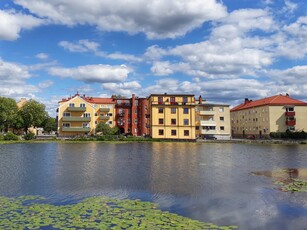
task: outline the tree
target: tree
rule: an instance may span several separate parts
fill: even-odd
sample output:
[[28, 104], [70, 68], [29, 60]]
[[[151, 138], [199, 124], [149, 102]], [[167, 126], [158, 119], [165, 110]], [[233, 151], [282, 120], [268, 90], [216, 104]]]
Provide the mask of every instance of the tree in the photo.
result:
[[17, 104], [15, 100], [10, 98], [0, 97], [0, 130], [1, 130], [5, 129], [6, 131], [14, 124], [16, 116], [17, 116], [18, 109]]
[[118, 128], [116, 127], [111, 128], [113, 127], [111, 127], [107, 124], [103, 123], [99, 123], [96, 127], [96, 133], [102, 132], [103, 135], [114, 135], [118, 132]]
[[23, 126], [24, 130], [27, 134], [28, 130], [28, 128], [32, 126], [34, 127], [38, 127], [41, 126], [48, 116], [48, 114], [45, 110], [45, 105], [38, 102], [34, 100], [30, 100], [23, 105], [20, 110], [20, 113], [23, 120]]
[[48, 133], [52, 131], [57, 131], [57, 126], [56, 119], [51, 117], [47, 117], [44, 121], [42, 125], [43, 128], [45, 132], [49, 132]]

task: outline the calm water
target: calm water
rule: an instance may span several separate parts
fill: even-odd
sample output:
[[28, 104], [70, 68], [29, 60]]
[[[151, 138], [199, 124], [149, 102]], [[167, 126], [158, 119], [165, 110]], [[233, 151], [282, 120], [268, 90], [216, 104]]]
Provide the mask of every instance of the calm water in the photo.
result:
[[139, 199], [158, 203], [163, 210], [168, 210], [191, 218], [222, 225], [238, 225], [242, 229], [307, 229], [307, 193], [292, 194], [278, 191], [272, 183], [272, 178], [255, 175], [251, 172], [262, 171], [269, 171], [280, 168], [295, 168], [304, 171], [307, 167], [307, 146], [254, 145], [250, 144], [209, 144], [187, 143], [142, 143], [120, 144], [92, 143], [72, 144], [43, 143], [39, 144], [18, 144], [0, 145], [0, 195], [8, 196], [33, 195], [41, 195], [47, 197], [51, 203], [66, 203], [75, 202], [83, 198], [98, 195], [105, 195], [115, 198]]

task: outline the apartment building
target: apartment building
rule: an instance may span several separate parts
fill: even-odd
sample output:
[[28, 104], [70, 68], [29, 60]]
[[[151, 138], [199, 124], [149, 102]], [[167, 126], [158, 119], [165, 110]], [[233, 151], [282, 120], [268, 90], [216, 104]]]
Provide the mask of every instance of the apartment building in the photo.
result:
[[63, 99], [59, 102], [59, 106], [57, 111], [58, 123], [58, 132], [59, 136], [66, 136], [89, 135], [94, 135], [97, 124], [102, 122], [114, 127], [115, 123], [115, 102], [110, 98], [98, 98], [82, 96], [77, 93], [74, 96], [67, 99]]
[[148, 98], [148, 106], [150, 117], [148, 120], [148, 127], [150, 127], [150, 132], [149, 134], [152, 138], [169, 139], [195, 140], [195, 102], [194, 95], [174, 94], [168, 94], [151, 94]]
[[148, 103], [146, 98], [140, 98], [135, 96], [133, 93], [131, 98], [127, 98], [113, 95], [112, 98], [116, 105], [116, 124], [120, 131], [120, 133], [127, 133], [131, 134], [135, 136], [147, 136], [149, 133], [149, 129], [147, 126]]
[[195, 123], [196, 127], [196, 137], [204, 139], [207, 138], [212, 138], [228, 140], [231, 138], [230, 115], [230, 110], [229, 105], [223, 104], [215, 104], [209, 103], [202, 99], [201, 95], [197, 101], [196, 99], [196, 105], [195, 109], [196, 119]]
[[245, 137], [249, 135], [254, 135], [258, 137], [268, 136], [272, 132], [285, 132], [286, 130], [295, 131], [307, 131], [307, 103], [293, 98], [287, 94], [285, 95], [278, 95], [253, 101], [245, 97], [244, 103], [241, 104], [230, 110], [231, 119], [232, 136]]

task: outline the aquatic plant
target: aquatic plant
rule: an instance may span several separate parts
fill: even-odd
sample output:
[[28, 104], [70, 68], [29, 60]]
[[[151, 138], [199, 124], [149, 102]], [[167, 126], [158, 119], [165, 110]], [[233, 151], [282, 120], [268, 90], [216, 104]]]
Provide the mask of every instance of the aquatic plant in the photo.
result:
[[139, 200], [124, 200], [112, 199], [105, 197], [94, 197], [85, 199], [78, 203], [67, 205], [57, 205], [47, 204], [42, 197], [36, 196], [26, 196], [15, 198], [0, 197], [0, 229], [42, 229], [46, 228], [57, 229], [190, 229], [218, 229], [227, 230], [236, 229], [238, 226], [218, 226], [210, 223], [206, 223], [191, 219], [167, 212], [162, 211], [157, 208], [156, 204], [148, 202], [142, 202]]
[[307, 182], [306, 180], [298, 179], [292, 179], [289, 181], [274, 181], [274, 184], [278, 185], [281, 191], [290, 192], [307, 192]]

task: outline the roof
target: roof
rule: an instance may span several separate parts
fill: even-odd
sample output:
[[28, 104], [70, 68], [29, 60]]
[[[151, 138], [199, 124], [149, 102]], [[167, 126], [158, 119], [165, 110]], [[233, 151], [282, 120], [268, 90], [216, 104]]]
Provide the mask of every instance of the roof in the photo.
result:
[[194, 97], [194, 94], [169, 94], [166, 93], [162, 94], [150, 94], [149, 97], [154, 96], [182, 96], [180, 97], [189, 96]]
[[277, 95], [261, 99], [253, 101], [246, 98], [244, 103], [241, 104], [231, 109], [231, 112], [236, 111], [257, 107], [268, 105], [273, 106], [283, 106], [287, 105], [298, 106], [307, 106], [307, 103], [304, 102], [290, 97], [287, 93], [284, 97], [284, 95]]
[[115, 104], [115, 101], [111, 98], [103, 98], [87, 97], [82, 97], [84, 100], [90, 103], [101, 104]]

